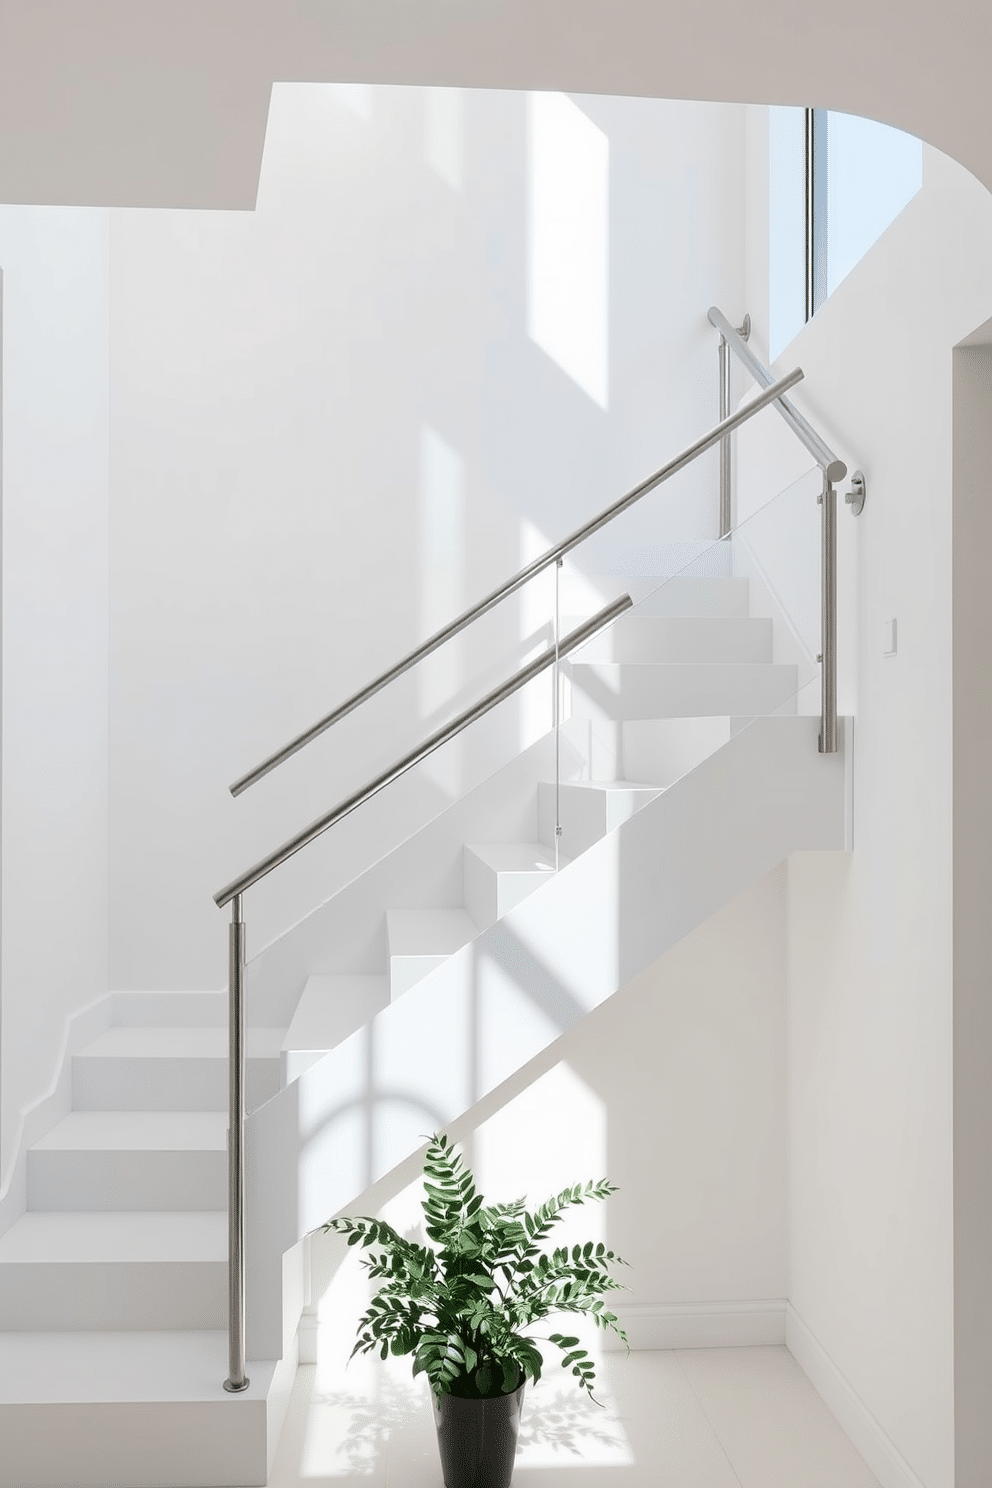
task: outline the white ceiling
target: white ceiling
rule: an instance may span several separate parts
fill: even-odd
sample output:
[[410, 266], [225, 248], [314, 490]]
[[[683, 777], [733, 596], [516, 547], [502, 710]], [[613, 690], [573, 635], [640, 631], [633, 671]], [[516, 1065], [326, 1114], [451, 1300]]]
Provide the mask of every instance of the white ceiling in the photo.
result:
[[992, 189], [992, 113], [987, 104], [988, 63], [992, 44], [992, 4], [984, 0], [826, 0], [759, 0], [426, 0], [0, 0], [0, 202], [251, 208], [254, 202], [272, 80], [368, 81], [538, 88], [701, 99], [814, 104], [872, 116], [920, 135], [963, 163]]

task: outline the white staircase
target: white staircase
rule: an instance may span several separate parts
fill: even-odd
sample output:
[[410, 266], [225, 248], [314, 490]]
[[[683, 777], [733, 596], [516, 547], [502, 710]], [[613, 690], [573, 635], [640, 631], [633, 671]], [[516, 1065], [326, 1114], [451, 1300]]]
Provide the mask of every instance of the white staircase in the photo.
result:
[[[112, 994], [110, 1025], [72, 1059], [72, 1110], [27, 1153], [27, 1211], [0, 1239], [0, 1484], [261, 1484], [266, 1477], [296, 1363], [294, 1335], [302, 1298], [284, 1295], [283, 1257], [299, 1239], [420, 1146], [423, 1132], [460, 1116], [693, 927], [796, 848], [846, 845], [845, 761], [817, 755], [817, 720], [786, 715], [796, 692], [795, 668], [773, 665], [771, 623], [748, 618], [746, 579], [675, 580], [587, 647], [572, 665], [572, 714], [563, 755], [568, 777], [555, 792], [550, 741], [543, 741], [341, 892], [250, 967], [248, 1049], [248, 1329], [250, 1389], [226, 1396], [226, 999], [217, 993]], [[584, 779], [603, 739], [617, 778]], [[555, 872], [555, 802], [561, 811], [559, 871]], [[367, 1083], [374, 1046], [376, 1092]]]

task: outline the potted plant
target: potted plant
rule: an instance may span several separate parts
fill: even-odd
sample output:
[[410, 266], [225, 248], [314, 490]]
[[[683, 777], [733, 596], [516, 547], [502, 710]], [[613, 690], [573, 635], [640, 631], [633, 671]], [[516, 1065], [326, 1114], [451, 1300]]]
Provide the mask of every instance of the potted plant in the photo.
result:
[[[615, 1314], [605, 1307], [602, 1296], [621, 1287], [608, 1268], [624, 1261], [600, 1242], [548, 1250], [542, 1244], [568, 1207], [606, 1198], [616, 1189], [605, 1180], [575, 1185], [528, 1213], [524, 1203], [486, 1205], [465, 1162], [445, 1134], [432, 1137], [424, 1162], [425, 1198], [422, 1204], [429, 1247], [405, 1238], [384, 1221], [368, 1217], [338, 1218], [324, 1225], [371, 1251], [364, 1263], [380, 1287], [360, 1321], [353, 1353], [413, 1355], [413, 1374], [425, 1373], [430, 1381], [445, 1488], [509, 1488], [525, 1384], [540, 1379], [544, 1359], [528, 1329], [553, 1314], [582, 1313], [627, 1342]], [[554, 1332], [546, 1338], [562, 1352], [561, 1364], [592, 1397], [594, 1364], [576, 1337]]]

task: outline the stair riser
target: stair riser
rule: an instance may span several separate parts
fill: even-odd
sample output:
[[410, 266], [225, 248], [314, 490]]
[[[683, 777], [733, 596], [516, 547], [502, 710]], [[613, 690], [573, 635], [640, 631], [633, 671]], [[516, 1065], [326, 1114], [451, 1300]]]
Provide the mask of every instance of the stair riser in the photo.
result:
[[28, 1152], [28, 1209], [53, 1212], [110, 1210], [189, 1211], [220, 1210], [226, 1206], [226, 1151], [55, 1151], [34, 1149]]
[[[194, 1111], [221, 1111], [227, 1109], [227, 1063], [225, 1058], [165, 1058], [87, 1055], [76, 1055], [73, 1064], [73, 1106], [75, 1110]], [[279, 1059], [247, 1060], [247, 1101], [249, 1109], [255, 1109], [280, 1089]]]
[[216, 1488], [231, 1484], [261, 1485], [266, 1482], [266, 1400], [232, 1402], [226, 1396], [216, 1401], [31, 1404], [0, 1404], [0, 1439], [4, 1446], [0, 1463], [0, 1486], [71, 1484], [75, 1488], [92, 1488], [112, 1482], [135, 1488], [179, 1488], [183, 1485]]
[[772, 629], [770, 620], [713, 620], [642, 616], [625, 616], [576, 654], [576, 661], [583, 663], [616, 663], [769, 664], [772, 660]]
[[395, 1001], [413, 986], [446, 961], [450, 953], [436, 955], [395, 955], [390, 957], [390, 991], [391, 1001]]
[[67, 1262], [9, 1262], [0, 1267], [0, 1327], [5, 1331], [111, 1331], [193, 1329], [214, 1329], [226, 1327], [227, 1266], [223, 1261], [139, 1261]]
[[589, 707], [596, 713], [615, 720], [639, 720], [690, 717], [725, 716], [745, 717], [770, 715], [790, 705], [794, 712], [797, 681], [794, 666], [736, 666], [576, 664], [573, 669], [573, 712], [579, 716]]
[[747, 578], [713, 577], [676, 577], [666, 582], [638, 603], [639, 613], [659, 616], [713, 618], [748, 618], [749, 586]]
[[137, 992], [119, 991], [112, 994], [112, 1024], [134, 1027], [225, 1027], [227, 1018], [227, 993], [207, 992]]
[[466, 908], [481, 930], [493, 924], [553, 876], [553, 870], [518, 871], [514, 870], [498, 871], [466, 852], [464, 872], [464, 891]]

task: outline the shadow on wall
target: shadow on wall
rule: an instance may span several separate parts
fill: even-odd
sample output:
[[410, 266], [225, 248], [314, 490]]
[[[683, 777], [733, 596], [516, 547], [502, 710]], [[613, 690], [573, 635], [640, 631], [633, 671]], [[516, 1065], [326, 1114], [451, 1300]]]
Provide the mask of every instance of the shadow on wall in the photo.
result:
[[[471, 1088], [491, 1092], [448, 1128], [463, 1147], [486, 1198], [537, 1201], [579, 1180], [606, 1175], [621, 1189], [606, 1205], [573, 1210], [560, 1230], [561, 1243], [605, 1239], [629, 1259], [630, 1301], [655, 1305], [754, 1300], [785, 1296], [785, 872], [784, 865], [724, 908], [592, 1013], [583, 1017], [581, 999], [522, 948], [511, 976], [516, 995], [502, 1007], [505, 1021], [522, 1016], [559, 1032], [540, 1054], [493, 1089], [486, 1068], [499, 1058], [498, 1037], [473, 987], [471, 1019], [459, 1024]], [[313, 1242], [314, 1287], [330, 1348], [350, 1351], [342, 1317], [358, 1317], [366, 1292], [352, 1255], [336, 1281], [348, 1251], [341, 1236], [320, 1237]], [[347, 1206], [348, 1211], [380, 1213], [402, 1231], [413, 1231], [420, 1221], [420, 1151]], [[406, 1098], [404, 1092], [375, 1086], [373, 1072], [362, 1103], [366, 1133], [372, 1133], [380, 1100], [384, 1127], [389, 1125], [389, 1101]], [[426, 1134], [438, 1121], [421, 1097], [416, 1112]], [[375, 1137], [367, 1137], [365, 1172], [375, 1173]]]

